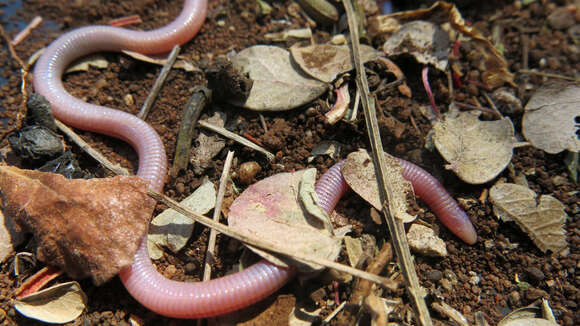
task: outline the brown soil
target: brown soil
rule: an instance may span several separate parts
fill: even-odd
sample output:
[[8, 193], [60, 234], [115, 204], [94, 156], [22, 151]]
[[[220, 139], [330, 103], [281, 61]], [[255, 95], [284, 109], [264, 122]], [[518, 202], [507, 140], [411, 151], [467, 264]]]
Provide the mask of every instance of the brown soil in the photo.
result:
[[[429, 303], [435, 295], [462, 313], [473, 324], [475, 312], [482, 312], [490, 324], [495, 324], [510, 311], [533, 303], [542, 298], [548, 299], [559, 323], [563, 325], [580, 325], [578, 306], [580, 299], [580, 231], [580, 195], [563, 162], [564, 154], [550, 155], [532, 147], [515, 148], [513, 162], [515, 171], [526, 171], [530, 188], [540, 194], [551, 194], [564, 203], [569, 217], [565, 227], [570, 250], [566, 256], [542, 253], [522, 231], [511, 223], [498, 222], [488, 201], [480, 202], [481, 193], [492, 185], [474, 186], [464, 183], [443, 168], [445, 163], [439, 154], [424, 149], [425, 138], [431, 125], [419, 112], [418, 107], [429, 103], [420, 81], [420, 65], [407, 59], [395, 60], [405, 74], [414, 95], [410, 100], [394, 92], [378, 95], [383, 141], [386, 151], [420, 165], [438, 178], [455, 198], [459, 198], [474, 222], [479, 238], [474, 246], [465, 245], [443, 227], [427, 207], [420, 203], [419, 219], [433, 226], [448, 246], [449, 255], [441, 260], [415, 255], [415, 262], [421, 284], [430, 291]], [[237, 121], [232, 130], [256, 138], [278, 157], [271, 165], [259, 154], [230, 141], [226, 148], [236, 152], [237, 162], [257, 161], [262, 167], [257, 180], [279, 172], [315, 166], [321, 174], [335, 162], [328, 157], [318, 157], [309, 165], [306, 160], [314, 146], [322, 140], [335, 140], [345, 144], [343, 154], [369, 147], [363, 119], [351, 124], [340, 122], [332, 126], [325, 123], [324, 114], [328, 109], [325, 97], [313, 104], [287, 112], [263, 113], [269, 132], [263, 130], [258, 113], [220, 104], [220, 109], [227, 111], [229, 121]], [[566, 1], [542, 0], [522, 8], [497, 2], [495, 7], [473, 1], [461, 8], [465, 18], [489, 35], [496, 24], [504, 25], [502, 41], [511, 72], [522, 68], [523, 36], [528, 38], [529, 67], [550, 73], [578, 76], [580, 56], [576, 48], [579, 36], [552, 29], [545, 19], [556, 7], [565, 5]], [[208, 17], [199, 34], [182, 48], [182, 54], [204, 70], [218, 57], [257, 44], [270, 44], [263, 34], [307, 26], [307, 20], [293, 15], [286, 9], [293, 1], [274, 1], [272, 14], [264, 16], [258, 14], [255, 0], [210, 1]], [[61, 34], [75, 27], [107, 23], [110, 19], [136, 14], [144, 21], [135, 28], [149, 29], [165, 25], [180, 11], [180, 5], [166, 0], [144, 0], [111, 2], [73, 1], [67, 3], [26, 0], [17, 19], [29, 22], [37, 14], [56, 23], [57, 29], [40, 28], [15, 49], [21, 58], [27, 58]], [[89, 102], [136, 113], [146, 97], [160, 68], [117, 53], [107, 53], [109, 68], [65, 75], [64, 82], [70, 93]], [[334, 291], [331, 282], [322, 276], [301, 284], [294, 280], [268, 299], [254, 306], [221, 319], [224, 323], [235, 322], [251, 325], [285, 325], [296, 302], [323, 307], [323, 317], [333, 310]], [[142, 320], [148, 325], [187, 325], [190, 321], [168, 319], [150, 312], [131, 298], [117, 278], [100, 287], [96, 287], [86, 280], [80, 282], [90, 300], [83, 315], [68, 325], [128, 325], [131, 320]], [[193, 87], [206, 84], [204, 73], [174, 69], [170, 73], [148, 120], [163, 138], [171, 165], [181, 114]], [[208, 231], [198, 225], [188, 247], [176, 255], [168, 253], [157, 264], [158, 270], [174, 280], [199, 280]], [[1, 74], [9, 81], [1, 87], [0, 103], [8, 122], [1, 131], [4, 135], [15, 122], [21, 100], [19, 68], [3, 41], [0, 53]], [[355, 225], [355, 236], [368, 232], [380, 240], [389, 238], [384, 226], [377, 226], [370, 217], [369, 204], [350, 192], [340, 203], [337, 210], [345, 222]], [[11, 255], [0, 266], [0, 325], [34, 325], [41, 324], [21, 316], [11, 305], [14, 289], [22, 282], [10, 274]], [[169, 178], [164, 193], [177, 200], [183, 199], [197, 187], [205, 175], [217, 184], [225, 156], [223, 150], [201, 176], [189, 171]], [[134, 171], [137, 161], [136, 154], [126, 143], [103, 136], [79, 131], [83, 138], [111, 159]], [[239, 260], [241, 245], [223, 236], [219, 236], [213, 277], [224, 275]], [[446, 76], [432, 71], [430, 78], [439, 106], [444, 109], [449, 102]], [[523, 104], [545, 80], [533, 74], [525, 78], [518, 74], [516, 79]], [[486, 104], [482, 89], [469, 83], [455, 92], [458, 99], [476, 98]], [[82, 167], [101, 177], [109, 174], [73, 146]], [[480, 72], [468, 64], [463, 48], [459, 57], [466, 76], [477, 77]], [[315, 40], [323, 42], [330, 38], [331, 29], [315, 28]], [[349, 299], [352, 283], [345, 283], [338, 288], [341, 301]], [[520, 131], [522, 111], [508, 114]], [[128, 105], [122, 100], [127, 93], [133, 96], [136, 104]], [[346, 318], [340, 314], [331, 322], [337, 325], [345, 323]], [[29, 243], [16, 251], [34, 251], [34, 243]], [[531, 284], [527, 289], [517, 285], [515, 277]], [[498, 177], [511, 182], [512, 177], [507, 170]], [[438, 312], [431, 311], [433, 318], [445, 320]], [[41, 268], [40, 264], [27, 272], [26, 277]], [[1, 24], [8, 26], [9, 22], [0, 15]], [[403, 317], [401, 313], [392, 315], [393, 321]], [[480, 282], [469, 282], [475, 274]], [[69, 280], [65, 275], [56, 281]]]

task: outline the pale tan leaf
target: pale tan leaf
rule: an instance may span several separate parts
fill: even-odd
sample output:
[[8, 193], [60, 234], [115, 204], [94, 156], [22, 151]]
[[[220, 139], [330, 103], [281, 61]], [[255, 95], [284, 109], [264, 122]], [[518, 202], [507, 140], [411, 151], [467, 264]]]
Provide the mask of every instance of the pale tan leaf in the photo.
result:
[[[382, 210], [382, 205], [380, 200], [374, 166], [371, 158], [366, 150], [361, 149], [357, 152], [354, 152], [348, 155], [342, 168], [342, 172], [346, 182], [351, 188], [356, 193], [378, 210]], [[392, 207], [396, 208], [393, 214], [406, 223], [412, 222], [416, 217], [407, 213], [407, 195], [413, 193], [413, 188], [411, 183], [402, 177], [402, 169], [396, 158], [384, 153], [388, 169], [386, 173], [389, 180], [389, 187], [393, 189]]]
[[69, 282], [60, 284], [54, 286], [19, 299], [14, 301], [14, 308], [26, 317], [42, 321], [48, 323], [66, 323], [74, 320], [81, 315], [85, 308], [87, 303], [87, 297], [77, 282]]
[[[166, 247], [172, 251], [177, 252], [183, 248], [191, 236], [194, 226], [193, 220], [179, 213], [172, 209], [167, 209], [152, 220], [149, 230], [148, 239], [148, 246], [149, 254], [152, 259], [160, 259], [163, 255], [162, 247]], [[216, 199], [216, 192], [214, 184], [206, 179], [204, 183], [200, 186], [189, 196], [180, 202], [181, 205], [203, 215], [215, 207]]]
[[450, 41], [448, 33], [441, 29], [438, 25], [424, 21], [414, 21], [403, 25], [384, 43], [383, 49], [388, 56], [395, 56], [403, 54], [408, 54], [414, 57], [419, 63], [427, 65], [430, 64], [443, 72], [447, 67], [450, 50]]
[[446, 248], [446, 244], [442, 239], [437, 236], [431, 228], [416, 223], [410, 226], [407, 236], [409, 246], [413, 252], [427, 256], [440, 257], [445, 257], [448, 253]]
[[434, 133], [433, 140], [437, 149], [449, 164], [447, 168], [455, 172], [459, 178], [468, 183], [475, 184], [480, 184], [490, 181], [505, 169], [511, 160], [515, 141], [513, 124], [509, 118], [492, 121], [482, 121], [472, 112], [459, 112], [452, 110], [441, 120], [436, 122], [433, 127]]
[[[316, 44], [304, 47], [292, 46], [290, 50], [292, 57], [305, 72], [312, 77], [326, 83], [334, 81], [339, 75], [354, 69], [351, 58], [349, 45]], [[365, 45], [361, 45], [360, 49], [361, 61], [364, 63], [375, 59], [382, 55], [380, 52], [369, 46]]]
[[289, 110], [307, 104], [322, 95], [328, 88], [327, 84], [311, 78], [298, 69], [292, 60], [289, 51], [278, 47], [258, 45], [244, 49], [231, 59], [235, 69], [243, 74], [248, 74], [253, 81], [253, 86], [247, 99], [244, 103], [236, 102], [232, 103], [252, 110], [263, 111], [280, 111]]
[[104, 56], [100, 55], [91, 55], [74, 62], [73, 65], [69, 66], [65, 72], [66, 73], [76, 72], [81, 71], [87, 71], [91, 68], [103, 69], [108, 67], [109, 62], [105, 58]]
[[147, 194], [148, 183], [138, 176], [118, 176], [113, 178], [93, 179], [66, 179], [61, 175], [2, 166], [0, 170], [0, 193], [3, 199], [5, 217], [12, 219], [25, 230], [33, 233], [39, 245], [37, 254], [40, 260], [64, 270], [69, 275], [74, 278], [91, 277], [95, 284], [101, 284], [112, 278], [123, 268], [132, 264], [134, 255], [146, 230], [155, 202]]
[[[259, 238], [282, 248], [287, 248], [292, 251], [296, 251], [323, 258], [333, 260], [337, 258], [341, 248], [342, 238], [330, 234], [319, 219], [308, 214], [304, 211], [299, 196], [299, 187], [306, 169], [291, 173], [281, 173], [262, 180], [248, 187], [231, 205], [228, 220], [230, 227], [247, 236], [254, 238]], [[255, 252], [278, 265], [286, 266], [294, 262], [280, 259], [255, 248], [249, 247]], [[319, 270], [323, 267], [315, 264], [299, 264], [298, 268], [303, 271]]]
[[525, 138], [532, 143], [532, 145], [551, 154], [559, 153], [565, 150], [572, 152], [576, 152], [580, 151], [580, 138], [577, 133], [580, 127], [579, 123], [580, 119], [580, 86], [571, 84], [555, 83], [551, 83], [541, 87], [532, 97], [525, 107], [525, 112], [522, 121], [522, 132]]
[[549, 195], [542, 195], [539, 199], [539, 205], [536, 199], [536, 193], [530, 189], [519, 185], [506, 183], [493, 186], [490, 191], [490, 199], [493, 204], [494, 213], [497, 217], [507, 221], [514, 220], [521, 229], [526, 232], [539, 249], [545, 252], [549, 250], [555, 253], [559, 253], [567, 247], [565, 232], [563, 228], [567, 216], [564, 210], [564, 205], [556, 199]]
[[501, 324], [501, 326], [558, 326], [560, 325], [556, 323], [545, 319], [537, 318], [523, 318], [521, 319], [515, 319]]
[[4, 212], [0, 211], [0, 262], [4, 261], [4, 260], [9, 254], [13, 252], [14, 248], [23, 242], [24, 238], [24, 234], [17, 229], [13, 222], [11, 218], [5, 218], [3, 213]]

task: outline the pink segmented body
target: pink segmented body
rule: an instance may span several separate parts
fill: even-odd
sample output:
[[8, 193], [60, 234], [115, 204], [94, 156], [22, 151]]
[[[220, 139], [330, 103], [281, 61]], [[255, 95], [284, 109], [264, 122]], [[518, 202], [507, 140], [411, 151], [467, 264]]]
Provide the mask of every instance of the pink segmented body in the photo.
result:
[[[403, 177], [412, 183], [415, 193], [431, 208], [442, 223], [454, 234], [468, 244], [474, 244], [477, 240], [477, 236], [474, 228], [469, 218], [465, 212], [436, 179], [427, 172], [414, 164], [398, 158], [398, 160], [403, 169]], [[341, 161], [329, 169], [320, 179], [315, 188], [320, 197], [318, 204], [327, 211], [332, 211], [340, 198], [349, 188], [342, 174], [341, 169], [345, 161]]]
[[[77, 29], [61, 36], [50, 45], [39, 59], [34, 70], [34, 86], [36, 91], [47, 98], [51, 104], [54, 115], [64, 122], [77, 128], [104, 134], [125, 140], [135, 148], [139, 157], [138, 175], [149, 181], [151, 189], [162, 191], [166, 176], [167, 163], [163, 144], [156, 131], [145, 122], [128, 113], [84, 102], [67, 93], [61, 82], [63, 71], [75, 59], [94, 52], [129, 50], [146, 54], [167, 52], [176, 44], [183, 44], [193, 37], [199, 30], [206, 16], [207, 0], [186, 0], [179, 16], [167, 26], [155, 30], [143, 32], [107, 26], [94, 26]], [[214, 316], [237, 310], [265, 298], [285, 284], [294, 274], [293, 270], [278, 267], [264, 260], [241, 272], [206, 282], [192, 283], [178, 282], [166, 279], [156, 271], [148, 256], [145, 238], [143, 239], [135, 257], [133, 265], [122, 270], [120, 276], [126, 288], [136, 300], [151, 310], [165, 316], [179, 318], [197, 318]], [[338, 163], [328, 171], [317, 184], [316, 190], [328, 213], [332, 211], [336, 203], [347, 189]]]

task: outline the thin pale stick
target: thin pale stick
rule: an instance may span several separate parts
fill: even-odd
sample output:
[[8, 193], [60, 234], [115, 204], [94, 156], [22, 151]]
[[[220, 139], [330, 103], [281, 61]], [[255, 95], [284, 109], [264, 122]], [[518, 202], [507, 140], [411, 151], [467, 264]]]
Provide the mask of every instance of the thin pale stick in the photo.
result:
[[179, 45], [175, 45], [169, 55], [167, 60], [154, 84], [152, 89], [137, 116], [144, 121], [147, 117], [151, 108], [155, 101], [176, 59], [181, 49]]
[[362, 101], [366, 125], [372, 149], [372, 155], [379, 186], [379, 193], [383, 207], [382, 212], [388, 226], [394, 248], [407, 286], [407, 290], [410, 295], [411, 303], [415, 311], [417, 321], [420, 325], [427, 326], [433, 325], [424, 297], [426, 293], [419, 283], [408, 245], [403, 222], [393, 216], [390, 198], [393, 198], [392, 190], [388, 187], [385, 173], [387, 169], [383, 154], [384, 150], [380, 138], [374, 98], [371, 98], [366, 75], [360, 56], [360, 49], [357, 18], [351, 0], [343, 0], [349, 26], [353, 64], [356, 70], [356, 85], [361, 89]]
[[103, 155], [99, 152], [93, 148], [71, 129], [60, 121], [55, 119], [56, 124], [60, 131], [67, 135], [70, 139], [89, 155], [110, 171], [118, 175], [122, 175], [127, 176], [131, 174], [128, 171], [119, 165], [118, 164], [114, 164], [110, 161]]
[[247, 244], [272, 253], [276, 253], [308, 263], [321, 265], [339, 271], [347, 273], [360, 278], [368, 280], [383, 286], [392, 291], [398, 288], [399, 283], [388, 278], [369, 273], [332, 261], [315, 257], [289, 249], [284, 249], [265, 241], [257, 239], [251, 238], [234, 230], [223, 224], [214, 221], [187, 208], [170, 198], [153, 190], [149, 190], [148, 193], [151, 197], [161, 202], [183, 215], [191, 218], [195, 221], [201, 224], [216, 230], [223, 234]]
[[262, 153], [266, 156], [268, 160], [272, 161], [275, 159], [275, 155], [271, 153], [262, 147], [252, 142], [247, 139], [227, 130], [227, 129], [213, 125], [212, 124], [202, 120], [198, 121], [198, 123], [201, 126], [207, 129], [215, 132], [225, 137], [233, 140], [242, 144], [243, 145], [253, 149]]
[[[224, 164], [217, 195], [216, 203], [214, 208], [213, 219], [215, 222], [219, 223], [219, 219], [221, 212], [224, 197], [229, 174], [234, 156], [234, 151], [228, 151]], [[205, 258], [205, 265], [204, 270], [203, 281], [209, 280], [211, 276], [211, 263], [214, 259], [215, 255], [215, 247], [217, 235], [217, 231], [215, 229], [211, 229], [208, 244], [208, 246]]]

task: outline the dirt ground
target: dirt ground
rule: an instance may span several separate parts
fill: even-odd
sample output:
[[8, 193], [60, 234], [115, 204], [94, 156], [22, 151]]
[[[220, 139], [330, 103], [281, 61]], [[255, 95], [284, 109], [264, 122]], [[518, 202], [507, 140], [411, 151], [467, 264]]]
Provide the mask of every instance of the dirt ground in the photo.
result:
[[[425, 149], [425, 138], [431, 128], [429, 122], [418, 110], [429, 102], [421, 83], [421, 65], [407, 58], [395, 58], [414, 95], [410, 99], [393, 92], [377, 94], [383, 144], [387, 152], [415, 163], [435, 176], [467, 211], [477, 230], [478, 242], [472, 246], [466, 245], [450, 233], [419, 200], [419, 220], [432, 226], [446, 243], [449, 254], [446, 258], [430, 258], [415, 254], [415, 264], [421, 284], [430, 292], [427, 301], [442, 300], [459, 311], [473, 324], [475, 312], [481, 312], [492, 326], [512, 310], [532, 304], [542, 298], [547, 298], [560, 325], [579, 325], [580, 277], [580, 192], [563, 162], [564, 154], [551, 155], [530, 146], [514, 149], [512, 164], [515, 171], [525, 171], [530, 188], [539, 194], [551, 194], [563, 203], [569, 217], [565, 226], [570, 252], [563, 256], [542, 253], [516, 225], [496, 220], [489, 201], [480, 202], [481, 194], [494, 183], [475, 186], [464, 183], [444, 168], [445, 163], [438, 153]], [[352, 123], [326, 124], [324, 116], [334, 95], [324, 95], [314, 103], [289, 111], [262, 114], [269, 131], [264, 131], [258, 113], [220, 103], [202, 113], [202, 119], [218, 108], [227, 113], [231, 131], [255, 138], [277, 156], [271, 164], [260, 154], [231, 141], [201, 175], [190, 170], [168, 179], [164, 193], [177, 200], [185, 199], [206, 177], [218, 183], [227, 150], [234, 150], [237, 159], [234, 172], [242, 162], [256, 161], [263, 167], [256, 180], [281, 172], [315, 166], [321, 174], [336, 161], [326, 156], [318, 157], [308, 164], [307, 159], [314, 146], [325, 139], [344, 143], [343, 156], [360, 148], [370, 149], [363, 117]], [[199, 71], [172, 70], [147, 121], [156, 129], [163, 139], [171, 166], [182, 112], [194, 87], [207, 84], [204, 72], [218, 57], [258, 44], [274, 44], [287, 48], [295, 42], [271, 42], [264, 34], [308, 26], [307, 20], [287, 9], [297, 5], [292, 1], [268, 1], [273, 7], [271, 14], [261, 15], [254, 0], [210, 0], [207, 19], [198, 35], [183, 47], [181, 53], [198, 67]], [[489, 36], [499, 24], [502, 28], [501, 41], [511, 72], [521, 70], [524, 56], [528, 56], [528, 69], [578, 78], [580, 60], [577, 13], [574, 33], [555, 29], [545, 22], [548, 14], [570, 2], [541, 0], [525, 6], [515, 6], [512, 1], [462, 2], [459, 8], [465, 19]], [[0, 15], [1, 24], [10, 28], [14, 20], [27, 21], [40, 14], [46, 22], [15, 49], [24, 60], [68, 30], [82, 26], [108, 23], [110, 19], [137, 14], [144, 22], [132, 28], [151, 29], [167, 24], [181, 10], [181, 1], [153, 0], [117, 1], [53, 1], [25, 0], [15, 19]], [[66, 74], [63, 82], [70, 93], [89, 102], [137, 114], [161, 68], [117, 53], [106, 53], [108, 68]], [[296, 279], [267, 299], [247, 309], [219, 319], [222, 324], [239, 323], [246, 325], [286, 325], [291, 310], [297, 302], [310, 307], [321, 306], [323, 320], [334, 308], [334, 289], [330, 280], [323, 275], [300, 284]], [[146, 310], [129, 295], [119, 280], [115, 279], [97, 288], [87, 279], [80, 282], [89, 299], [86, 311], [69, 325], [127, 325], [140, 322], [147, 325], [190, 325], [192, 321], [168, 319]], [[199, 281], [208, 234], [208, 229], [197, 226], [187, 248], [176, 254], [168, 252], [155, 265], [168, 278], [184, 281]], [[0, 131], [6, 148], [6, 134], [14, 124], [21, 100], [19, 67], [3, 40], [0, 52], [0, 74], [8, 81], [0, 87], [0, 106], [5, 123]], [[381, 240], [390, 238], [386, 228], [372, 221], [370, 205], [350, 191], [339, 203], [337, 211], [343, 223], [354, 225], [355, 237], [367, 233]], [[10, 274], [12, 255], [0, 264], [0, 325], [41, 325], [21, 315], [12, 308], [13, 291], [25, 277], [16, 278]], [[137, 161], [136, 153], [124, 142], [79, 130], [81, 136], [110, 159], [134, 172]], [[212, 277], [222, 276], [236, 264], [242, 251], [240, 243], [218, 235], [217, 256]], [[546, 77], [516, 73], [517, 94], [524, 105]], [[445, 111], [450, 100], [445, 74], [431, 71], [430, 78], [438, 105]], [[476, 99], [487, 104], [480, 83], [465, 83], [454, 92], [457, 100]], [[78, 149], [72, 146], [82, 168], [99, 177], [110, 175]], [[466, 51], [460, 47], [460, 62], [466, 77], [477, 79], [481, 73], [465, 59]], [[330, 27], [315, 27], [314, 32], [317, 43], [328, 41], [335, 31]], [[353, 282], [339, 284], [339, 301], [349, 300]], [[522, 111], [505, 113], [513, 120], [517, 131], [521, 130]], [[367, 66], [382, 79], [394, 80], [392, 76], [381, 74], [376, 64]], [[347, 319], [340, 312], [330, 324], [344, 325]], [[28, 242], [16, 251], [34, 251], [35, 243]], [[507, 169], [496, 180], [514, 181]], [[391, 321], [401, 321], [404, 308], [391, 315]], [[446, 324], [447, 318], [432, 310], [432, 317]], [[391, 294], [409, 304], [404, 292]], [[132, 95], [134, 104], [123, 101], [127, 93]], [[28, 162], [17, 161], [10, 163], [31, 168]], [[41, 263], [25, 274], [29, 276], [42, 267]], [[529, 288], [517, 283], [517, 279], [529, 283]], [[417, 0], [410, 9], [421, 6]], [[69, 280], [65, 275], [56, 281]], [[342, 255], [341, 262], [346, 263], [346, 256]]]

